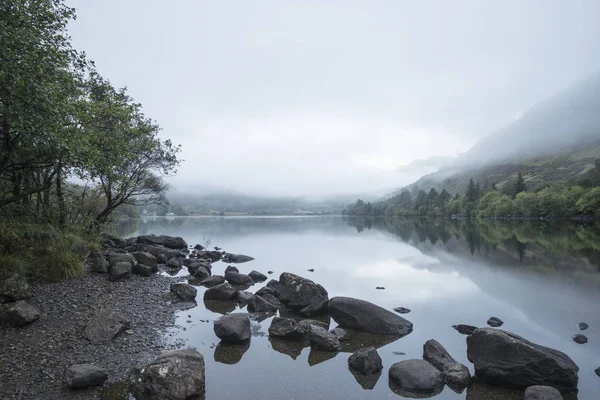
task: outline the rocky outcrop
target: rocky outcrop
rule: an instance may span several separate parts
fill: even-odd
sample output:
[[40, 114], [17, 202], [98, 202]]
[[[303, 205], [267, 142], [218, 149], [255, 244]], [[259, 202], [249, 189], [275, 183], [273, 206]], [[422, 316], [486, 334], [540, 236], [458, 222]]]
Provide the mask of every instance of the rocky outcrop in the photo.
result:
[[22, 326], [27, 325], [39, 319], [40, 317], [40, 313], [38, 309], [32, 306], [23, 300], [17, 300], [19, 301], [0, 305], [0, 320], [14, 326]]
[[170, 291], [176, 295], [180, 300], [185, 301], [195, 301], [197, 293], [197, 289], [191, 285], [186, 283], [171, 283], [170, 287]]
[[65, 381], [70, 388], [82, 388], [102, 385], [108, 377], [106, 372], [100, 367], [90, 364], [77, 364], [69, 367], [66, 372], [65, 377]]
[[234, 300], [236, 297], [236, 289], [230, 284], [226, 282], [209, 288], [204, 292], [203, 300]]
[[546, 386], [541, 386], [531, 386], [526, 389], [524, 395], [524, 400], [562, 400], [563, 398], [560, 392], [556, 389], [552, 387]]
[[368, 347], [356, 351], [349, 357], [348, 362], [349, 367], [358, 371], [365, 375], [372, 374], [379, 371], [383, 368], [382, 360], [377, 351], [374, 347]]
[[334, 297], [329, 302], [329, 314], [341, 327], [357, 329], [367, 332], [403, 336], [412, 332], [413, 327], [412, 323], [396, 314], [374, 304], [361, 300], [345, 297]]
[[149, 364], [134, 370], [129, 380], [131, 391], [137, 400], [184, 400], [199, 397], [205, 392], [205, 367], [203, 355], [195, 350], [187, 349], [167, 353], [160, 356]]
[[577, 389], [578, 381], [578, 367], [567, 355], [559, 351], [535, 344], [513, 333], [491, 328], [482, 328], [474, 331], [467, 339], [467, 357], [473, 363], [478, 381], [502, 386], [522, 389], [534, 385], [546, 385], [555, 387], [561, 390], [568, 391]]
[[323, 328], [312, 324], [310, 331], [308, 333], [308, 337], [312, 348], [319, 350], [337, 352], [335, 351], [340, 351], [341, 347], [340, 343], [336, 336], [330, 332]]
[[229, 314], [220, 318], [214, 322], [214, 331], [217, 337], [226, 342], [233, 343], [241, 343], [250, 339], [251, 335], [250, 324], [250, 320], [248, 314]]
[[444, 371], [444, 366], [449, 363], [456, 363], [456, 361], [447, 351], [440, 343], [433, 339], [430, 339], [424, 344], [423, 349], [423, 359], [431, 364], [440, 371]]
[[116, 312], [105, 310], [94, 315], [83, 332], [84, 337], [94, 343], [101, 343], [110, 341], [120, 333], [130, 328], [130, 322], [122, 315]]
[[323, 287], [310, 280], [291, 273], [282, 273], [279, 280], [279, 288], [280, 293], [278, 297], [281, 302], [289, 308], [303, 315], [308, 316], [316, 315], [326, 311], [328, 302], [328, 293]]
[[273, 336], [293, 340], [300, 339], [302, 335], [298, 330], [298, 324], [295, 320], [290, 318], [274, 317], [268, 330], [270, 336]]
[[163, 246], [170, 249], [187, 249], [188, 247], [187, 243], [180, 237], [175, 237], [163, 235], [158, 236], [152, 235], [142, 235], [137, 238], [137, 243], [151, 245], [158, 245]]
[[416, 393], [426, 392], [427, 393], [436, 392], [443, 388], [444, 382], [444, 378], [443, 373], [438, 370], [426, 361], [414, 359], [403, 361], [393, 364], [389, 371], [389, 379], [402, 389], [409, 392]]

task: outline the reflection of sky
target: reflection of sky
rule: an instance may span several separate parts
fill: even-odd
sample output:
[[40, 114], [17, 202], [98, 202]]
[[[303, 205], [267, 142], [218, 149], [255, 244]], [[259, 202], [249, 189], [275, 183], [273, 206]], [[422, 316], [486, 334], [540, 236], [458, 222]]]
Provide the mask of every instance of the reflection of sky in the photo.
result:
[[[231, 220], [194, 221], [163, 227], [155, 226], [153, 232], [181, 236], [190, 244], [201, 243], [203, 236], [209, 236], [214, 244], [232, 252], [255, 256], [255, 261], [237, 265], [243, 273], [255, 269], [261, 272], [275, 271], [268, 277], [278, 279], [280, 272], [289, 271], [312, 279], [326, 288], [331, 296], [350, 296], [370, 301], [388, 309], [400, 306], [410, 308], [412, 312], [403, 316], [415, 324], [413, 333], [379, 349], [386, 369], [373, 391], [364, 391], [347, 370], [347, 353], [310, 367], [308, 361], [309, 349], [305, 348], [295, 362], [290, 356], [274, 351], [266, 337], [253, 337], [251, 345], [235, 366], [214, 361], [214, 346], [219, 342], [212, 329], [212, 323], [219, 315], [206, 310], [201, 300], [204, 289], [199, 287], [199, 307], [181, 312], [178, 322], [181, 328], [175, 331], [174, 338], [184, 339], [188, 345], [197, 347], [207, 358], [207, 398], [228, 398], [243, 397], [249, 399], [293, 398], [298, 400], [328, 398], [365, 399], [398, 398], [387, 386], [387, 368], [401, 359], [422, 358], [422, 346], [426, 340], [434, 338], [444, 345], [457, 360], [472, 368], [466, 357], [465, 336], [459, 334], [450, 326], [461, 323], [485, 327], [488, 317], [495, 316], [505, 320], [503, 328], [521, 335], [537, 343], [559, 349], [573, 358], [580, 367], [580, 399], [593, 399], [588, 394], [600, 392], [600, 380], [592, 371], [600, 365], [600, 316], [598, 312], [600, 293], [582, 289], [564, 281], [549, 281], [543, 276], [523, 275], [517, 268], [508, 269], [460, 258], [440, 250], [426, 253], [377, 230], [358, 232], [353, 228], [341, 226], [328, 219], [314, 220], [306, 223], [294, 217], [281, 224], [280, 220], [269, 230], [269, 219], [255, 222], [239, 219], [237, 235]], [[570, 337], [578, 332], [575, 326], [580, 320], [588, 322], [592, 328], [585, 332], [591, 342], [584, 346], [573, 343]], [[435, 399], [465, 399], [465, 394], [458, 395], [447, 389]], [[213, 273], [222, 274], [226, 264], [214, 263]], [[261, 322], [261, 332], [267, 332], [271, 319]], [[393, 355], [394, 350], [408, 353], [402, 357]], [[260, 224], [259, 229], [253, 230], [252, 223]], [[384, 286], [386, 290], [376, 290], [375, 286]], [[210, 318], [210, 323], [199, 322]], [[258, 285], [249, 290], [257, 291]]]

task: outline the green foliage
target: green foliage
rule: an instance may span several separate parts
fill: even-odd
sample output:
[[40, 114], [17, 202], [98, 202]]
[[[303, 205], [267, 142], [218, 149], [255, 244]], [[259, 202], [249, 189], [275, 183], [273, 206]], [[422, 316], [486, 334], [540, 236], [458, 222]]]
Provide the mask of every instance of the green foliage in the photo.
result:
[[600, 218], [600, 186], [591, 190], [586, 193], [578, 200], [576, 204], [577, 210], [581, 213], [588, 215], [593, 215]]

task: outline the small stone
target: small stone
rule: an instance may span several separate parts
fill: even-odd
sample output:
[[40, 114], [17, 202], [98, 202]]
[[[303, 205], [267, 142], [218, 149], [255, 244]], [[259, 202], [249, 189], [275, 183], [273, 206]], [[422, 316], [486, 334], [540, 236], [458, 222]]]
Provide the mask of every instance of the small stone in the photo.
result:
[[309, 272], [314, 272], [314, 269], [311, 268], [311, 269], [306, 270]]
[[295, 320], [290, 318], [274, 317], [268, 330], [270, 336], [280, 337], [288, 339], [298, 339], [302, 336], [298, 329], [298, 325]]
[[492, 327], [499, 327], [503, 325], [504, 323], [502, 320], [496, 317], [492, 317], [488, 319], [487, 324]]
[[379, 286], [375, 288], [378, 290], [385, 290], [385, 287]]
[[107, 373], [101, 368], [91, 364], [77, 364], [69, 367], [66, 373], [65, 378], [68, 386], [72, 388], [82, 388], [101, 385], [107, 380]]
[[275, 272], [271, 271], [266, 272], [269, 274], [273, 274]]
[[374, 347], [367, 347], [369, 348], [360, 349], [355, 352], [349, 357], [348, 361], [349, 367], [361, 372], [361, 373], [366, 375], [375, 373], [383, 368], [382, 361], [377, 351]]
[[395, 354], [393, 355], [400, 355], [398, 356], [406, 355], [406, 353], [404, 352], [395, 351], [391, 353]]
[[397, 313], [403, 314], [410, 313], [411, 311], [410, 309], [402, 307], [398, 307], [394, 308], [394, 311], [399, 312]]
[[584, 344], [588, 342], [588, 338], [585, 335], [581, 334], [577, 334], [572, 337], [573, 341], [579, 344]]
[[588, 324], [584, 322], [580, 322], [578, 325], [578, 328], [583, 331], [583, 330], [587, 330], [589, 327], [589, 325]]

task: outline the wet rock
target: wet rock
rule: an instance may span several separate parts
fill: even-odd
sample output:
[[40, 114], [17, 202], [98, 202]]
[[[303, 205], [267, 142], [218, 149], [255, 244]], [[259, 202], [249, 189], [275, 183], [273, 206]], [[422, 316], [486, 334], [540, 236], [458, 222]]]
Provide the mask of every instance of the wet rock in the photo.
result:
[[176, 295], [180, 300], [185, 301], [195, 301], [197, 293], [197, 289], [191, 285], [187, 283], [171, 283], [170, 287], [170, 291]]
[[14, 274], [6, 279], [0, 281], [0, 303], [10, 302], [18, 300], [22, 300], [28, 298], [29, 294], [29, 286], [26, 279], [16, 274]]
[[583, 330], [587, 330], [589, 327], [589, 325], [588, 324], [584, 322], [580, 322], [578, 325], [578, 328], [583, 331]]
[[573, 341], [579, 344], [585, 344], [588, 342], [588, 338], [585, 335], [581, 334], [577, 334], [572, 337]]
[[234, 343], [240, 343], [249, 340], [251, 336], [250, 321], [248, 314], [229, 314], [220, 318], [214, 322], [214, 331], [217, 336], [218, 337], [225, 342]]
[[488, 319], [487, 324], [492, 327], [499, 327], [503, 325], [504, 323], [502, 320], [496, 317], [492, 317]]
[[224, 272], [224, 274], [229, 273], [227, 272], [232, 272], [239, 273], [239, 269], [237, 267], [233, 266], [229, 265], [231, 266], [227, 266]]
[[543, 386], [538, 385], [534, 386], [531, 386], [526, 389], [524, 395], [524, 400], [562, 400], [563, 398], [560, 392], [556, 389], [552, 387], [548, 386]]
[[266, 279], [267, 281], [267, 276], [255, 270], [252, 270], [248, 275], [253, 281], [257, 283], [260, 282], [264, 282]]
[[220, 252], [214, 251], [202, 251], [197, 253], [197, 256], [202, 259], [206, 259], [210, 261], [211, 262], [215, 262], [221, 260], [222, 255]]
[[234, 300], [236, 296], [236, 289], [229, 283], [226, 282], [207, 289], [204, 293], [204, 300]]
[[68, 386], [72, 388], [82, 388], [102, 385], [108, 377], [105, 371], [100, 367], [90, 364], [77, 364], [69, 367], [66, 372], [65, 379]]
[[565, 391], [571, 391], [576, 389], [578, 384], [578, 367], [567, 355], [559, 351], [535, 344], [515, 334], [497, 329], [483, 328], [477, 330], [467, 337], [467, 357], [474, 365], [478, 381], [507, 387], [523, 389], [533, 385], [549, 385]]
[[478, 328], [474, 326], [461, 324], [457, 324], [459, 325], [453, 325], [452, 327], [458, 331], [460, 333], [464, 335], [469, 335], [473, 333]]
[[281, 302], [291, 309], [303, 315], [310, 316], [322, 313], [327, 310], [328, 296], [327, 291], [320, 285], [310, 280], [291, 273], [282, 273], [279, 280], [279, 287], [280, 293], [278, 297]]
[[423, 359], [428, 362], [436, 368], [441, 371], [443, 371], [446, 364], [450, 363], [454, 364], [456, 361], [447, 351], [440, 343], [433, 339], [426, 341], [423, 347]]
[[130, 328], [130, 322], [121, 314], [113, 311], [105, 310], [94, 315], [86, 327], [83, 333], [84, 337], [94, 343], [101, 343], [110, 341], [120, 333]]
[[109, 275], [109, 281], [116, 281], [126, 279], [131, 277], [132, 271], [132, 265], [128, 262], [118, 262], [111, 267]]
[[22, 326], [27, 325], [39, 319], [40, 317], [40, 313], [38, 309], [32, 306], [23, 300], [17, 300], [19, 301], [0, 305], [0, 320], [14, 326]]
[[351, 355], [348, 360], [349, 367], [354, 369], [366, 375], [375, 373], [383, 368], [382, 361], [377, 351], [374, 347], [370, 347], [358, 350]]
[[470, 384], [472, 378], [469, 369], [464, 365], [460, 363], [456, 362], [451, 362], [445, 364], [442, 371], [444, 375], [445, 382], [453, 389], [460, 392]]
[[340, 341], [349, 340], [348, 332], [345, 330], [339, 327], [337, 327], [330, 331], [330, 332], [336, 336]]
[[202, 280], [201, 284], [206, 287], [212, 287], [225, 283], [225, 278], [222, 276], [218, 275], [214, 275]]
[[153, 235], [142, 235], [137, 238], [137, 243], [152, 245], [158, 245], [163, 246], [170, 249], [187, 249], [188, 245], [181, 237], [175, 237], [164, 235], [157, 236]]
[[[90, 253], [88, 257], [87, 263], [92, 271], [98, 273], [109, 273], [109, 263], [99, 252], [95, 251]], [[2, 298], [1, 294], [2, 290], [0, 288], [0, 299]]]
[[329, 314], [341, 327], [362, 330], [366, 332], [395, 335], [406, 335], [412, 332], [412, 323], [405, 319], [397, 315], [374, 304], [361, 300], [345, 297], [334, 297], [329, 302]]
[[230, 271], [225, 273], [224, 277], [230, 284], [235, 285], [253, 285], [254, 283], [250, 276], [243, 274], [238, 273], [233, 271]]
[[402, 307], [398, 307], [394, 308], [394, 311], [399, 312], [397, 313], [403, 314], [410, 313], [411, 311], [410, 309]]
[[246, 255], [226, 253], [224, 257], [223, 256], [223, 261], [229, 263], [243, 263], [248, 262], [254, 260], [254, 258]]
[[312, 325], [310, 330], [308, 333], [308, 337], [312, 348], [319, 350], [336, 352], [340, 351], [341, 347], [340, 343], [336, 336], [325, 329], [316, 325]]
[[262, 297], [254, 294], [250, 300], [248, 306], [248, 310], [251, 312], [266, 312], [277, 311], [277, 306], [271, 303]]
[[293, 340], [300, 339], [302, 335], [298, 330], [298, 324], [295, 320], [290, 318], [274, 317], [268, 330], [270, 336], [279, 337]]
[[156, 272], [158, 263], [157, 259], [153, 254], [146, 252], [135, 252], [131, 254], [136, 258], [138, 264], [144, 265], [147, 266], [151, 267], [155, 270], [152, 272]]
[[186, 349], [163, 354], [149, 364], [134, 370], [129, 380], [131, 391], [137, 400], [184, 400], [201, 396], [205, 389], [205, 367], [203, 355], [192, 349]]
[[193, 274], [194, 277], [199, 280], [203, 281], [210, 277], [211, 276], [211, 272], [209, 270], [202, 266], [199, 266], [195, 271]]
[[392, 365], [389, 371], [389, 379], [402, 389], [413, 393], [436, 392], [442, 388], [444, 384], [444, 374], [426, 361], [422, 360], [413, 359], [398, 362]]
[[166, 267], [176, 269], [181, 268], [181, 264], [179, 259], [175, 257], [171, 257], [166, 263]]
[[298, 329], [301, 334], [307, 334], [311, 330], [311, 326], [315, 325], [322, 328], [326, 330], [329, 329], [329, 325], [321, 321], [319, 321], [311, 319], [304, 319], [306, 320], [301, 320], [298, 324]]
[[247, 303], [251, 300], [254, 295], [250, 292], [246, 291], [238, 291], [236, 295], [236, 301], [240, 303]]

